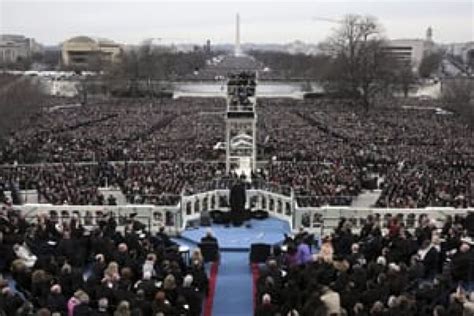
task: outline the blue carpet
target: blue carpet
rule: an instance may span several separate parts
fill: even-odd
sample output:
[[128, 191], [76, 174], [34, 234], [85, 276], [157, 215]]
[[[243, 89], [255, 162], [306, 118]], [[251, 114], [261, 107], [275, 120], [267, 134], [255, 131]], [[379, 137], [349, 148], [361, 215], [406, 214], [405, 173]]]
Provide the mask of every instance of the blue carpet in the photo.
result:
[[[275, 218], [270, 218], [263, 220], [250, 220], [251, 227], [248, 228], [244, 226], [227, 228], [223, 225], [212, 225], [211, 229], [219, 242], [221, 256], [212, 310], [212, 316], [225, 316], [229, 315], [242, 316], [249, 316], [253, 315], [253, 287], [252, 272], [249, 263], [249, 251], [251, 243], [259, 243], [278, 244], [282, 242], [284, 238], [284, 233], [289, 234], [290, 230], [289, 223]], [[208, 227], [200, 227], [196, 229], [189, 229], [183, 232], [179, 238], [173, 238], [173, 240], [192, 249], [196, 247], [200, 240], [206, 233]], [[207, 272], [210, 267], [206, 267]]]
[[217, 284], [212, 313], [213, 316], [226, 316], [230, 315], [241, 316], [251, 316], [253, 313], [253, 289], [252, 276], [248, 260], [248, 252], [222, 252], [220, 265], [217, 280]]
[[[219, 240], [219, 246], [221, 251], [245, 251], [249, 250], [252, 243], [260, 243], [277, 244], [282, 242], [284, 238], [284, 233], [290, 233], [289, 223], [285, 221], [274, 218], [269, 218], [264, 220], [257, 220], [253, 219], [250, 221], [251, 227], [249, 228], [244, 226], [238, 227], [229, 227], [227, 228], [223, 225], [212, 225], [211, 228], [215, 237]], [[181, 233], [181, 238], [197, 245], [202, 237], [206, 234], [208, 227], [201, 227], [194, 229], [188, 229]]]

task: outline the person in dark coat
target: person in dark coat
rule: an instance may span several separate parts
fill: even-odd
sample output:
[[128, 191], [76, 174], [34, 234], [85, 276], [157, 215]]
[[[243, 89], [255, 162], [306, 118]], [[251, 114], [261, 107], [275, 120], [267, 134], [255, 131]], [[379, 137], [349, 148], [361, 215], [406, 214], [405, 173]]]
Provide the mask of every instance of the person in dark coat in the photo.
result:
[[467, 231], [467, 232], [470, 237], [474, 237], [474, 213], [473, 211], [469, 211], [471, 212], [468, 212], [467, 217], [466, 215], [464, 226]]
[[155, 237], [155, 246], [162, 246], [166, 248], [175, 245], [175, 244], [170, 238], [166, 232], [164, 226], [161, 226], [159, 230]]
[[152, 277], [151, 272], [148, 271], [143, 274], [143, 278], [136, 283], [135, 286], [138, 290], [137, 293], [142, 291], [145, 298], [145, 299], [150, 301], [153, 300], [158, 290], [155, 284], [156, 280], [152, 279]]
[[[97, 311], [95, 314], [97, 316], [109, 316], [111, 315], [109, 311], [108, 301], [106, 298], [102, 298], [98, 300], [98, 304]], [[146, 314], [145, 316], [147, 316]]]
[[165, 315], [170, 315], [173, 313], [173, 309], [169, 302], [166, 300], [166, 296], [165, 292], [161, 291], [159, 291], [155, 296], [155, 298], [152, 304], [153, 315], [155, 315], [159, 313], [163, 313]]
[[201, 315], [202, 303], [202, 297], [199, 292], [199, 291], [193, 284], [193, 279], [192, 275], [187, 275], [184, 279], [183, 283], [183, 287], [179, 291], [179, 295], [183, 297], [189, 306], [189, 316], [197, 316]]
[[452, 274], [454, 281], [462, 281], [467, 282], [468, 280], [472, 280], [473, 276], [471, 274], [472, 267], [474, 264], [474, 252], [468, 242], [463, 242], [459, 248], [458, 252], [453, 256], [452, 261]]
[[421, 248], [418, 253], [423, 264], [424, 268], [424, 277], [427, 279], [433, 279], [435, 275], [439, 272], [440, 262], [439, 264], [440, 257], [440, 253], [438, 247], [430, 242], [429, 240], [425, 240]]
[[342, 227], [338, 235], [336, 236], [334, 244], [335, 246], [335, 252], [343, 256], [349, 256], [351, 253], [351, 247], [354, 242], [355, 239], [353, 234], [352, 233], [351, 229], [351, 225], [349, 222], [345, 222]]
[[209, 229], [208, 229], [205, 236], [201, 238], [201, 243], [213, 243], [218, 244], [218, 241], [216, 237], [214, 237], [212, 231]]
[[142, 316], [152, 316], [153, 314], [152, 305], [151, 303], [152, 299], [150, 299], [150, 300], [146, 298], [145, 291], [141, 289], [137, 291], [137, 294], [135, 298], [132, 302], [132, 313], [137, 310], [139, 310], [140, 311]]
[[246, 198], [246, 192], [244, 182], [240, 181], [230, 189], [230, 195], [231, 219], [233, 224], [237, 226], [242, 224], [244, 218]]
[[56, 312], [62, 314], [60, 315], [65, 315], [67, 311], [67, 300], [62, 293], [62, 290], [60, 285], [56, 284], [51, 287], [50, 293], [47, 298], [47, 305], [50, 310], [52, 313]]
[[72, 239], [69, 231], [65, 231], [63, 234], [62, 239], [58, 242], [56, 250], [57, 255], [66, 258], [69, 262], [73, 264], [73, 265], [77, 263], [76, 257], [77, 258], [79, 244], [76, 241], [76, 239]]
[[146, 225], [145, 225], [136, 219], [137, 214], [136, 212], [129, 214], [130, 221], [130, 225], [132, 229], [133, 232], [135, 232], [146, 229]]
[[21, 298], [11, 290], [7, 287], [6, 286], [1, 289], [0, 296], [0, 310], [1, 310], [5, 311], [6, 315], [15, 315], [15, 311], [22, 306], [23, 302]]
[[255, 316], [272, 316], [277, 315], [278, 311], [278, 310], [277, 306], [273, 305], [271, 301], [271, 296], [268, 294], [264, 294], [262, 298], [262, 303], [258, 306], [257, 307], [255, 311]]
[[87, 304], [89, 303], [81, 303], [74, 308], [73, 316], [95, 316], [95, 311]]
[[208, 295], [209, 285], [209, 280], [206, 272], [202, 262], [196, 261], [198, 262], [194, 261], [188, 271], [188, 273], [192, 276], [193, 280], [193, 286], [198, 289], [202, 296], [206, 296]]
[[90, 316], [95, 315], [95, 311], [89, 306], [89, 297], [86, 293], [81, 291], [81, 292], [78, 298], [80, 302], [79, 304], [74, 307], [73, 312], [73, 316]]

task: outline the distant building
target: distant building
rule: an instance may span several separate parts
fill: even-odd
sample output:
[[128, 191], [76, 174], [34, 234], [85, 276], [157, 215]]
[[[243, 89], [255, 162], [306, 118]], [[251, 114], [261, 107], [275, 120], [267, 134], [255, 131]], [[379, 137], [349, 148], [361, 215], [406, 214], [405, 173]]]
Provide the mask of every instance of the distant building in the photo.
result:
[[391, 40], [385, 49], [390, 55], [398, 61], [405, 62], [412, 65], [414, 68], [418, 68], [424, 55], [425, 51], [425, 40], [418, 40]]
[[400, 39], [390, 40], [385, 48], [385, 50], [397, 60], [401, 62], [405, 62], [412, 66], [414, 71], [416, 71], [420, 65], [423, 58], [427, 53], [432, 51], [435, 49], [435, 45], [433, 41], [433, 31], [431, 27], [429, 27], [426, 32], [426, 39]]
[[119, 60], [123, 49], [119, 44], [107, 39], [97, 39], [85, 36], [79, 36], [70, 39], [62, 43], [61, 52], [62, 64], [66, 67], [71, 68], [88, 69], [92, 69], [98, 66], [98, 64], [105, 63], [113, 63]]
[[456, 56], [462, 60], [462, 62], [468, 65], [471, 65], [471, 67], [474, 67], [474, 42], [466, 42], [464, 43], [455, 43], [446, 45], [446, 49], [451, 55]]
[[35, 41], [34, 39], [26, 37], [22, 35], [10, 35], [6, 34], [4, 35], [0, 35], [0, 64], [11, 64], [15, 63], [31, 58], [34, 54], [42, 52], [42, 46]]

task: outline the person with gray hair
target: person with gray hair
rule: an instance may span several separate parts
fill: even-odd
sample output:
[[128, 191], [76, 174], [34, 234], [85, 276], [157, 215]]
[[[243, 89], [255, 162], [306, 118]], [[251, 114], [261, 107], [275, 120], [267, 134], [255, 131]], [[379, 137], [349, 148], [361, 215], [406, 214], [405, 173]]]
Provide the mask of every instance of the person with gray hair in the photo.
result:
[[110, 315], [108, 311], [109, 307], [108, 299], [104, 297], [99, 299], [98, 302], [97, 314], [101, 316]]
[[193, 276], [189, 274], [188, 275], [187, 274], [183, 280], [183, 286], [184, 288], [191, 287], [191, 286], [193, 282]]
[[194, 280], [193, 275], [189, 274], [184, 277], [183, 282], [183, 287], [179, 291], [179, 295], [182, 296], [189, 307], [189, 316], [197, 316], [201, 315], [201, 303], [203, 298], [194, 284]]
[[76, 305], [73, 309], [73, 316], [90, 316], [94, 312], [92, 308], [89, 306], [90, 298], [88, 294], [82, 290], [79, 290], [74, 293], [74, 297], [78, 300], [78, 305]]
[[267, 293], [264, 293], [262, 297], [261, 304], [257, 306], [256, 310], [255, 311], [255, 316], [257, 316], [276, 315], [278, 311], [278, 307], [273, 304], [272, 301], [271, 295]]
[[206, 233], [204, 237], [201, 238], [201, 243], [213, 243], [218, 244], [218, 240], [217, 239], [214, 235], [212, 230], [209, 227], [207, 230], [206, 228]]
[[131, 304], [127, 301], [121, 301], [117, 307], [117, 308], [113, 315], [116, 316], [131, 316], [130, 305]]

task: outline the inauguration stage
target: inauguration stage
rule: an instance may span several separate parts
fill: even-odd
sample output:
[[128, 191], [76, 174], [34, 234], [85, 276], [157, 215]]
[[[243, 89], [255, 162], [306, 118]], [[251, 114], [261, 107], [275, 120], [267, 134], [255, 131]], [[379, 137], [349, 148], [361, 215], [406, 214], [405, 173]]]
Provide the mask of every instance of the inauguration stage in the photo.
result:
[[263, 220], [253, 219], [244, 222], [243, 225], [236, 227], [231, 225], [227, 227], [222, 224], [213, 224], [209, 227], [198, 226], [194, 227], [189, 227], [180, 234], [180, 239], [197, 246], [208, 230], [211, 229], [214, 237], [218, 238], [219, 248], [222, 251], [249, 251], [252, 243], [262, 243], [274, 245], [282, 243], [284, 239], [284, 234], [291, 234], [289, 222], [271, 217]]

